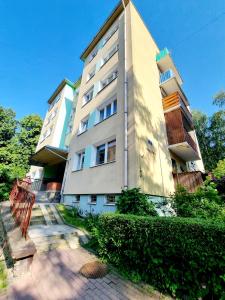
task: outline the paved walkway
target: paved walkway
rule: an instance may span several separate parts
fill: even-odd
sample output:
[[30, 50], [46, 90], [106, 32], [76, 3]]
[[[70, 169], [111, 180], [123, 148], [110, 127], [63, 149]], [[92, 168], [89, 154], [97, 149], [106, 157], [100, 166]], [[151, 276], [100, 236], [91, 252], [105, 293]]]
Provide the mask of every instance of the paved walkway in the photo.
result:
[[33, 262], [30, 273], [16, 280], [11, 286], [5, 299], [16, 300], [65, 300], [80, 299], [84, 300], [89, 299], [99, 300], [108, 299], [160, 299], [159, 295], [150, 297], [149, 295], [144, 294], [130, 282], [124, 280], [114, 273], [109, 273], [104, 277], [100, 279], [87, 279], [79, 274], [79, 269], [86, 263], [97, 259], [83, 248], [78, 248], [74, 250], [69, 249], [65, 250], [54, 250], [47, 253], [36, 255]]

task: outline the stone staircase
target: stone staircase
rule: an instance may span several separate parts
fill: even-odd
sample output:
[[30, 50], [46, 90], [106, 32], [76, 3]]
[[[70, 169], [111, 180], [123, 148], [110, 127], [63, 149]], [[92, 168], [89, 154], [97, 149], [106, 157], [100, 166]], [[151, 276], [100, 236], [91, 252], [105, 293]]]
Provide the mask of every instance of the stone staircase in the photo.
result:
[[84, 243], [88, 241], [85, 234], [80, 230], [70, 226], [64, 224], [62, 220], [55, 207], [55, 204], [49, 203], [35, 203], [32, 213], [31, 223], [29, 229], [29, 235], [31, 239], [34, 243], [36, 247], [38, 253], [49, 251], [55, 249], [75, 249], [79, 247], [82, 242]]
[[36, 203], [58, 203], [60, 200], [60, 192], [58, 191], [37, 191], [39, 192], [35, 192], [36, 196]]

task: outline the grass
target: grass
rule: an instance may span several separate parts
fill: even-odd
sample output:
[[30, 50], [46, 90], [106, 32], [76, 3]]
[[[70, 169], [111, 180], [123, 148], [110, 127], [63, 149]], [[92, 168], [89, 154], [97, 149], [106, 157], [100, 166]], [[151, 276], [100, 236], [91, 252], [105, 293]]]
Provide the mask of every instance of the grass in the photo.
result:
[[4, 262], [0, 262], [0, 292], [4, 291], [6, 289], [7, 285], [7, 275], [4, 264], [2, 263]]
[[79, 217], [76, 209], [74, 208], [67, 208], [65, 205], [61, 204], [57, 204], [56, 207], [60, 215], [66, 224], [76, 227], [80, 229], [84, 229], [84, 230], [88, 231], [87, 226], [87, 221], [83, 218]]

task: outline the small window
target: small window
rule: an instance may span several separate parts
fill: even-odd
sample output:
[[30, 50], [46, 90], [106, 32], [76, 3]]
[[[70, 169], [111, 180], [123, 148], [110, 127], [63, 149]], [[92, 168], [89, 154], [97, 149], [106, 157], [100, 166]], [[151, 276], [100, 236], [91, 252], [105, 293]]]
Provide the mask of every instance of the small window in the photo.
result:
[[87, 79], [87, 81], [91, 80], [94, 76], [95, 74], [95, 68], [96, 70], [95, 66], [88, 74]]
[[77, 154], [77, 163], [76, 170], [80, 170], [83, 169], [84, 163], [85, 153], [83, 150], [82, 152]]
[[94, 91], [94, 87], [92, 87], [88, 92], [84, 94], [83, 99], [83, 105], [89, 102], [93, 99]]
[[90, 203], [96, 203], [97, 201], [97, 195], [91, 195], [90, 199]]
[[104, 115], [105, 109], [101, 109], [99, 112], [99, 120], [100, 122], [104, 120]]
[[113, 105], [110, 104], [106, 106], [106, 118], [110, 116], [111, 114], [111, 106]]
[[117, 100], [114, 100], [113, 105], [113, 113], [114, 115], [117, 111]]
[[115, 161], [116, 151], [116, 140], [109, 142], [108, 145], [107, 160], [107, 162], [111, 162]]
[[106, 195], [106, 203], [109, 204], [115, 204], [116, 200], [115, 195]]
[[119, 27], [118, 23], [117, 25], [110, 29], [106, 36], [104, 38], [103, 43], [103, 47], [105, 45], [114, 34], [118, 29]]
[[96, 159], [96, 163], [97, 165], [105, 163], [105, 144], [98, 146], [96, 150], [97, 150]]
[[104, 121], [102, 120], [106, 119], [117, 112], [117, 100], [115, 100], [113, 101], [105, 106], [105, 107], [100, 109], [99, 112], [99, 122]]
[[114, 45], [104, 57], [103, 57], [101, 65], [102, 66], [107, 63], [114, 54], [118, 51], [119, 47], [119, 45], [117, 44], [115, 45]]
[[75, 201], [78, 202], [80, 202], [80, 195], [76, 195], [75, 197]]
[[80, 122], [79, 133], [80, 134], [86, 131], [88, 127], [88, 118], [85, 119]]
[[118, 74], [118, 70], [116, 70], [114, 71], [108, 75], [105, 79], [101, 81], [101, 87], [100, 91], [101, 90], [110, 84], [113, 80], [117, 78]]
[[91, 62], [97, 54], [98, 53], [98, 49], [97, 48], [93, 50], [89, 57], [89, 62]]

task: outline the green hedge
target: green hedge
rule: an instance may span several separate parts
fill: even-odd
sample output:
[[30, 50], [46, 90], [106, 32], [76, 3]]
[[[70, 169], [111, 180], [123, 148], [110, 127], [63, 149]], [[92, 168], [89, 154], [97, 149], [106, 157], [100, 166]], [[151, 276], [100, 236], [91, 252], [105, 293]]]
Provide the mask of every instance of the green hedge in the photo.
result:
[[141, 279], [158, 288], [159, 290], [168, 292], [174, 296], [184, 299], [196, 299], [200, 297], [213, 297], [213, 299], [225, 299], [225, 225], [221, 223], [211, 223], [204, 220], [181, 218], [143, 217], [128, 215], [107, 214], [100, 216], [98, 226], [96, 233], [99, 245], [99, 254], [110, 262], [130, 273], [133, 272], [140, 275]]

